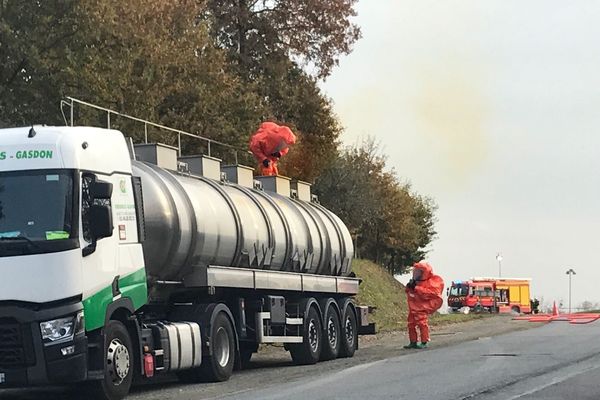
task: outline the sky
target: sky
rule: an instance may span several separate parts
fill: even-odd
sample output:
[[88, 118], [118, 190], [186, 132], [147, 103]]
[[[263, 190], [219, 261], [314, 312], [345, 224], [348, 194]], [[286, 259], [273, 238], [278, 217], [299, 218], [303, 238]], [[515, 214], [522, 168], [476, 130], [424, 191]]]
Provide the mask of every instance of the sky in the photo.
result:
[[411, 182], [416, 192], [434, 198], [438, 205], [437, 239], [431, 244], [428, 260], [448, 284], [454, 279], [498, 275], [497, 252], [502, 254], [502, 277], [531, 277], [533, 295], [547, 302], [558, 301], [568, 307], [568, 268], [574, 268], [572, 300], [574, 307], [584, 301], [600, 302], [600, 28], [600, 3], [586, 0], [561, 1], [557, 0], [359, 0], [357, 21], [364, 34], [350, 55], [341, 58], [339, 66], [321, 87], [333, 100], [338, 117], [345, 128], [343, 143], [354, 144], [368, 136], [375, 136], [400, 178]]

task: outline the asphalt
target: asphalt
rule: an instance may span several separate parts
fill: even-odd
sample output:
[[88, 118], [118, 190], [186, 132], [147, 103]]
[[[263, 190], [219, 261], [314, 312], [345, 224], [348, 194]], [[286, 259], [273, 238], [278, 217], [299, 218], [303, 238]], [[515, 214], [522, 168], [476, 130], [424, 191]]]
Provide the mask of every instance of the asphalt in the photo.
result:
[[[432, 349], [411, 351], [401, 350], [400, 345], [405, 339], [396, 335], [380, 337], [360, 350], [354, 359], [342, 359], [310, 366], [292, 366], [287, 353], [273, 348], [255, 362], [252, 369], [237, 372], [230, 381], [219, 384], [184, 385], [171, 378], [160, 382], [135, 388], [130, 398], [148, 400], [251, 399], [348, 399], [392, 399], [459, 400], [474, 399], [491, 400], [498, 399], [507, 400], [600, 399], [600, 322], [586, 325], [572, 325], [562, 322], [555, 322], [533, 329], [527, 329], [535, 324], [495, 318], [442, 328], [436, 332]], [[78, 399], [82, 398], [78, 387], [0, 391], [0, 399], [20, 400], [41, 399], [49, 400]], [[502, 329], [512, 332], [494, 336]]]
[[441, 400], [458, 399], [505, 400], [600, 399], [600, 339], [600, 323], [578, 326], [555, 322], [539, 328], [493, 337], [485, 338], [448, 347], [429, 350], [360, 365], [312, 379], [305, 379], [223, 397], [225, 399], [261, 400], [330, 399], [416, 399]]

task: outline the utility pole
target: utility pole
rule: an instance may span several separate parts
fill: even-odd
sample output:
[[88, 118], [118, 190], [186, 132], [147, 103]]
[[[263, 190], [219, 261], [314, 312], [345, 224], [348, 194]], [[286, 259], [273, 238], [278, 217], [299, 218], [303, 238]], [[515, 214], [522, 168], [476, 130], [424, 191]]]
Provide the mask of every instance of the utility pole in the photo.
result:
[[565, 274], [569, 275], [569, 314], [570, 314], [572, 310], [572, 306], [571, 299], [572, 299], [571, 294], [572, 293], [571, 289], [571, 285], [572, 275], [576, 275], [576, 272], [571, 268], [565, 272], [567, 273]]
[[501, 263], [503, 259], [503, 258], [500, 252], [498, 252], [496, 258], [496, 260], [498, 261], [499, 275], [498, 273], [500, 279], [501, 276]]

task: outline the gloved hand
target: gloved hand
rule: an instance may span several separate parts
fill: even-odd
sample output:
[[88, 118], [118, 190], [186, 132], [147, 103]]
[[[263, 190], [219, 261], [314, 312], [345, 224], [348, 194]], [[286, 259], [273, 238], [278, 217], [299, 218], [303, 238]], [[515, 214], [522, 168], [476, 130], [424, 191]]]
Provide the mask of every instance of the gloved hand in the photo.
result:
[[271, 154], [271, 156], [272, 156], [279, 159], [280, 157], [281, 159], [281, 153], [278, 151]]
[[270, 163], [270, 160], [268, 159], [264, 159], [262, 163], [264, 167], [269, 167]]
[[416, 287], [417, 283], [417, 281], [413, 279], [411, 279], [406, 285], [406, 287], [410, 289], [414, 289]]

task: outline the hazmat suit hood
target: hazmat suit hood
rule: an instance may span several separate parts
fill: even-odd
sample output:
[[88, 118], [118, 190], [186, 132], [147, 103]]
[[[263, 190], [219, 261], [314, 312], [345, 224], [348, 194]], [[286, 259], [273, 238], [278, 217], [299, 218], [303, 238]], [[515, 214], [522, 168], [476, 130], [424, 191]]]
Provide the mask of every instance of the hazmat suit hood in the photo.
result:
[[413, 289], [406, 287], [408, 305], [410, 312], [432, 314], [442, 306], [443, 302], [442, 296], [444, 285], [443, 279], [439, 276], [434, 274], [432, 266], [425, 262], [421, 262], [413, 264], [413, 276], [418, 275], [415, 279], [417, 283]]
[[433, 274], [433, 270], [431, 265], [427, 263], [422, 261], [423, 262], [415, 263], [413, 266], [413, 276], [415, 276], [415, 273], [418, 274], [418, 279], [416, 276], [415, 278], [416, 280], [423, 281], [427, 280], [431, 278]]

